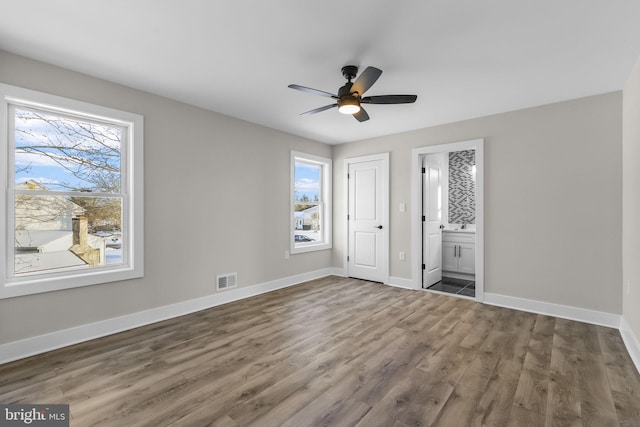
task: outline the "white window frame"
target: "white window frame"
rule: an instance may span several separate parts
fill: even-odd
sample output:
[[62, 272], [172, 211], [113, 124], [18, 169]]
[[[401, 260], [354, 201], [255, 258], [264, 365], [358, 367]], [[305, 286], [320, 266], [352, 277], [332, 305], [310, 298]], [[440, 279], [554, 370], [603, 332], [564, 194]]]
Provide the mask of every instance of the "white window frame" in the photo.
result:
[[[0, 299], [40, 293], [143, 277], [144, 273], [143, 194], [143, 116], [110, 108], [0, 83], [0, 150], [3, 157], [0, 172], [0, 186], [3, 192], [0, 198]], [[124, 242], [123, 260], [122, 264], [102, 266], [98, 268], [36, 273], [20, 276], [11, 274], [15, 253], [13, 240], [15, 167], [14, 163], [15, 147], [9, 126], [13, 121], [9, 119], [10, 106], [27, 107], [67, 115], [110, 123], [124, 128], [128, 137], [123, 145], [121, 174], [123, 174], [121, 195], [123, 202], [123, 218]]]
[[[296, 254], [329, 249], [333, 248], [332, 247], [332, 159], [296, 151], [291, 151], [290, 166], [291, 170], [290, 177], [290, 254]], [[321, 166], [321, 190], [320, 194], [321, 218], [321, 223], [320, 232], [322, 239], [316, 242], [295, 243], [295, 238], [295, 165], [296, 161], [299, 161], [316, 165]]]

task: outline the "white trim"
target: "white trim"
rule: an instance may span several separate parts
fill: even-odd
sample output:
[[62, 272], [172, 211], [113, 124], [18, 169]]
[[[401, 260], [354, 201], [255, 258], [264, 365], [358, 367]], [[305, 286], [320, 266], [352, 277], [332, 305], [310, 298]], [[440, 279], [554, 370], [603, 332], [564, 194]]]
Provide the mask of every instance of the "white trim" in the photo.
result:
[[391, 276], [390, 278], [389, 276], [389, 281], [388, 285], [395, 287], [411, 290], [414, 290], [413, 283], [412, 279], [408, 279], [397, 277], [395, 277]]
[[618, 329], [620, 326], [621, 316], [617, 314], [603, 312], [581, 308], [534, 300], [515, 297], [491, 293], [485, 293], [484, 303], [491, 305], [514, 309], [539, 314], [547, 315], [565, 319], [578, 321], [603, 326], [610, 327]]
[[620, 326], [620, 332], [625, 345], [628, 352], [632, 360], [635, 365], [637, 371], [640, 373], [640, 342], [628, 323], [624, 317], [621, 317]]
[[473, 140], [463, 141], [416, 148], [412, 150], [411, 159], [412, 169], [411, 173], [412, 179], [411, 185], [412, 203], [411, 221], [412, 237], [412, 275], [413, 289], [422, 289], [422, 283], [422, 232], [422, 206], [421, 202], [422, 198], [421, 178], [422, 157], [428, 154], [475, 149], [476, 158], [476, 270], [475, 275], [476, 279], [476, 293], [475, 300], [481, 303], [484, 299], [484, 178], [484, 139], [475, 139]]
[[50, 333], [0, 345], [0, 364], [9, 362], [64, 347], [109, 335], [154, 323], [247, 298], [331, 275], [340, 269], [327, 268], [319, 270], [240, 288], [220, 292], [207, 296], [147, 310]]
[[[347, 176], [349, 172], [349, 165], [352, 164], [373, 161], [383, 161], [385, 169], [385, 175], [383, 182], [383, 213], [385, 218], [383, 232], [385, 234], [387, 244], [384, 250], [385, 254], [383, 256], [385, 263], [382, 274], [383, 278], [382, 282], [388, 284], [390, 280], [389, 272], [390, 270], [390, 262], [389, 258], [390, 250], [390, 186], [390, 152], [384, 152], [382, 153], [353, 157], [344, 159], [343, 184], [343, 203], [348, 215], [349, 209], [349, 180]], [[349, 253], [349, 222], [346, 215], [344, 215], [344, 229], [345, 231], [343, 236], [345, 253], [343, 258], [345, 275], [349, 277], [349, 263], [347, 260]]]

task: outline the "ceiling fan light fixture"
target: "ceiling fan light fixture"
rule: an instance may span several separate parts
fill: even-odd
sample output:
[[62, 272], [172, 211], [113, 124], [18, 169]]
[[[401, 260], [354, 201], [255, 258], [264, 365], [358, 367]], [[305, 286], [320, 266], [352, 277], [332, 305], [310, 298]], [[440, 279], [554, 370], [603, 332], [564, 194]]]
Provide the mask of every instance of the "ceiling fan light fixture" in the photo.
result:
[[338, 111], [343, 114], [354, 114], [359, 112], [361, 108], [359, 102], [354, 98], [348, 98], [340, 101], [339, 104]]
[[361, 103], [370, 104], [406, 104], [415, 102], [418, 95], [389, 95], [367, 96], [363, 97], [364, 93], [375, 83], [382, 73], [382, 70], [374, 67], [367, 67], [353, 83], [352, 81], [357, 75], [358, 67], [351, 65], [342, 68], [343, 76], [347, 79], [347, 83], [339, 88], [337, 95], [332, 93], [295, 84], [289, 84], [289, 88], [305, 92], [330, 98], [334, 100], [333, 104], [326, 105], [303, 113], [300, 115], [307, 115], [314, 114], [337, 107], [340, 113], [352, 115], [359, 122], [363, 122], [369, 120], [369, 116], [366, 110], [361, 107]]

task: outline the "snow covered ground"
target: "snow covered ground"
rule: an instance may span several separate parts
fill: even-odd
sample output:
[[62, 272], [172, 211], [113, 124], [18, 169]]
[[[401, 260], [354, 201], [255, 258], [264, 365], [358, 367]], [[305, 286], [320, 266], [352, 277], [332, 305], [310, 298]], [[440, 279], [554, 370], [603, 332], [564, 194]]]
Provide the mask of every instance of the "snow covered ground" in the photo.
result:
[[123, 259], [122, 256], [123, 258], [122, 248], [115, 248], [107, 247], [106, 252], [106, 263], [109, 264], [115, 264], [122, 263]]

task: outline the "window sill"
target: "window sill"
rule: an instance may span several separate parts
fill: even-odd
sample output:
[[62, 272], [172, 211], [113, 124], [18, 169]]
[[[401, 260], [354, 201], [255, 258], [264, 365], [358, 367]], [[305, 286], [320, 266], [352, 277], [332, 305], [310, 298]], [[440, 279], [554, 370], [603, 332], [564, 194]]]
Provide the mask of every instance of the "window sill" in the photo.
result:
[[291, 247], [290, 252], [292, 254], [296, 254], [312, 252], [325, 250], [332, 249], [332, 243], [324, 243], [322, 244], [317, 244], [303, 245]]
[[10, 298], [35, 294], [75, 288], [101, 284], [143, 277], [144, 273], [141, 266], [137, 268], [133, 267], [120, 266], [118, 267], [106, 268], [99, 271], [92, 271], [85, 274], [79, 274], [49, 277], [43, 277], [40, 275], [30, 278], [8, 279], [0, 289], [0, 299]]

